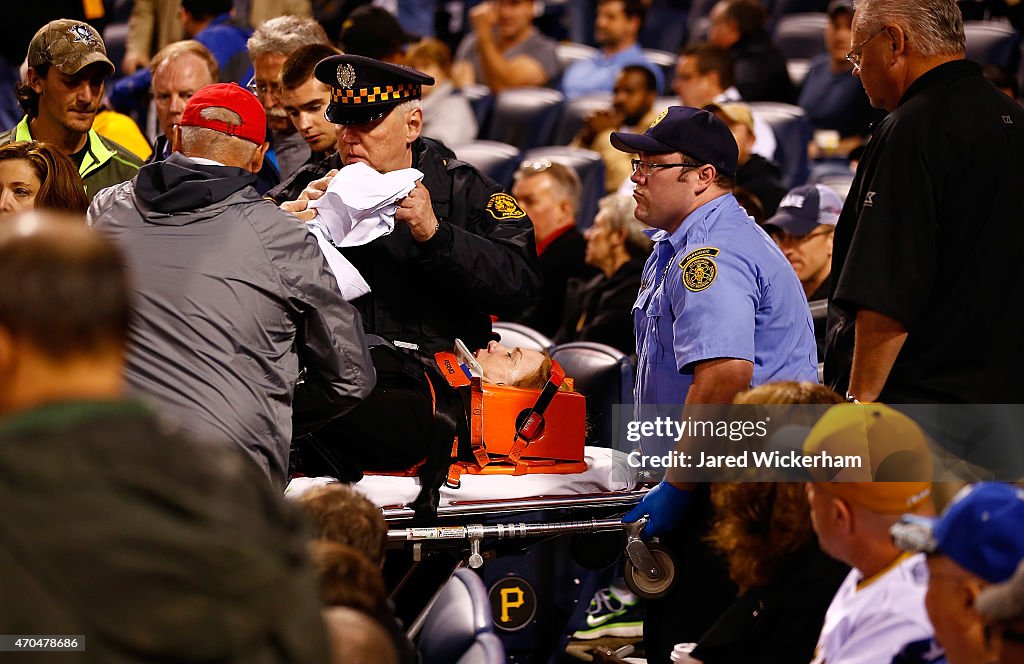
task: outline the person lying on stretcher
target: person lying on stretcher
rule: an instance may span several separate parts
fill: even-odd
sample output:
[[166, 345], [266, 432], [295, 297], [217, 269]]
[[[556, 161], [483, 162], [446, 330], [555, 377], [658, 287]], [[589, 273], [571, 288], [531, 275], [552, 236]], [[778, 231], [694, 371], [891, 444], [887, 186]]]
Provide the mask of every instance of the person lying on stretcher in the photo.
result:
[[[537, 402], [541, 391], [552, 379], [553, 360], [544, 352], [515, 347], [506, 347], [492, 340], [487, 347], [471, 353], [461, 344], [450, 354], [439, 353], [436, 358], [425, 358], [399, 350], [387, 342], [370, 348], [377, 375], [377, 385], [369, 397], [354, 409], [314, 433], [294, 440], [292, 465], [295, 472], [310, 476], [330, 476], [349, 483], [360, 480], [364, 472], [403, 472], [417, 467], [425, 490], [441, 484], [453, 459], [480, 462], [472, 447], [471, 413], [473, 398], [483, 399], [482, 409], [490, 416], [477, 418], [477, 441], [481, 435], [490, 452], [502, 446], [506, 453], [518, 426], [517, 415]], [[572, 434], [562, 436], [560, 442], [578, 443], [579, 455], [569, 461], [582, 461], [585, 430], [585, 405], [582, 397], [574, 393], [552, 400], [560, 423], [568, 422]], [[481, 387], [470, 388], [472, 376], [480, 378]], [[572, 455], [558, 454], [562, 459]]]

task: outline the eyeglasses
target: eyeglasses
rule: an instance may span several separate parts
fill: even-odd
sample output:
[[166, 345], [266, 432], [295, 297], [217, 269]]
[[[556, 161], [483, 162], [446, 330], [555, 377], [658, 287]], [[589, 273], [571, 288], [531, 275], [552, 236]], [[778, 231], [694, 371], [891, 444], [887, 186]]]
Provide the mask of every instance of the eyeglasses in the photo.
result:
[[638, 173], [645, 178], [651, 176], [656, 169], [677, 168], [686, 168], [691, 169], [700, 168], [705, 164], [699, 163], [675, 163], [661, 164], [653, 163], [633, 158], [630, 162], [634, 173]]
[[833, 233], [833, 229], [824, 229], [824, 230], [812, 232], [805, 235], [793, 235], [779, 231], [770, 233], [770, 236], [775, 243], [780, 246], [795, 244], [802, 244], [815, 237], [826, 235]]
[[875, 37], [882, 33], [885, 28], [883, 27], [855, 46], [851, 51], [847, 53], [846, 58], [853, 66], [853, 70], [855, 73], [861, 71], [861, 61], [863, 48]]
[[268, 95], [277, 97], [280, 96], [281, 88], [279, 84], [275, 83], [268, 84], [258, 83], [253, 76], [246, 85], [246, 88], [255, 95], [260, 96]]

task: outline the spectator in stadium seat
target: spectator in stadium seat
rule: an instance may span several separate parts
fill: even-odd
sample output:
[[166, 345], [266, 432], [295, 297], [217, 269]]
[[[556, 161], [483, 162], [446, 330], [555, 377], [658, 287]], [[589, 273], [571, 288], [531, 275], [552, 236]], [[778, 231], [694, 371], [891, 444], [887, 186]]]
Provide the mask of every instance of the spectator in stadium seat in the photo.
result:
[[735, 83], [745, 101], [772, 101], [791, 103], [795, 100], [795, 92], [788, 73], [784, 56], [772, 43], [766, 28], [767, 12], [761, 0], [719, 0], [709, 14], [708, 42], [730, 50], [734, 60], [735, 74]]
[[26, 114], [16, 127], [0, 134], [0, 145], [21, 141], [45, 141], [68, 155], [76, 165], [82, 178], [87, 196], [91, 199], [101, 189], [123, 182], [134, 176], [142, 162], [139, 157], [122, 146], [98, 134], [93, 128], [94, 119], [101, 107], [105, 81], [114, 71], [114, 66], [107, 57], [105, 45], [98, 32], [86, 23], [59, 18], [43, 26], [34, 35], [28, 49], [26, 78], [17, 91], [19, 103]]
[[364, 664], [371, 661], [375, 664], [398, 664], [399, 660], [393, 644], [378, 622], [368, 614], [350, 607], [336, 606], [326, 608], [323, 612], [330, 648], [330, 664]]
[[565, 307], [567, 289], [594, 277], [599, 271], [585, 263], [586, 242], [576, 225], [581, 189], [579, 177], [571, 167], [545, 160], [524, 162], [516, 172], [512, 192], [533, 223], [536, 242], [539, 268], [543, 283], [534, 301], [511, 319], [526, 325], [551, 338], [558, 331]]
[[648, 61], [637, 41], [646, 11], [645, 3], [641, 0], [598, 0], [595, 21], [595, 38], [601, 49], [593, 58], [574, 61], [563, 73], [561, 88], [567, 99], [571, 100], [587, 94], [611, 91], [622, 68], [628, 65], [639, 65], [649, 68], [656, 79], [655, 90], [659, 95], [664, 88], [662, 70]]
[[372, 564], [383, 567], [388, 528], [380, 509], [348, 484], [334, 483], [320, 487], [312, 488], [299, 496], [297, 502], [313, 520], [319, 538], [351, 546], [363, 553]]
[[225, 80], [246, 83], [253, 76], [253, 67], [246, 46], [246, 42], [252, 32], [249, 28], [235, 23], [231, 14], [232, 0], [182, 0], [179, 15], [186, 37], [198, 41], [208, 48], [213, 55]]
[[[965, 40], [961, 13], [952, 0], [861, 0], [854, 15], [851, 60], [873, 106], [889, 112], [867, 144], [835, 232], [824, 381], [835, 389], [861, 401], [983, 403], [1024, 403], [1024, 355], [1016, 351], [1020, 347], [1017, 312], [986, 296], [1024, 290], [1024, 272], [1011, 268], [1024, 252], [1024, 227], [1006, 221], [1024, 217], [1024, 194], [1017, 174], [1024, 171], [1024, 109], [985, 80], [977, 64], [964, 60]], [[985, 171], [990, 174], [968, 189], [962, 185], [963, 173]], [[969, 217], [970, 233], [958, 232]], [[963, 265], [979, 267], [964, 273]]]
[[599, 209], [592, 226], [585, 231], [586, 248], [585, 263], [601, 270], [601, 274], [593, 278], [571, 297], [567, 298], [565, 306], [566, 314], [561, 328], [553, 339], [557, 344], [575, 341], [589, 341], [601, 343], [614, 347], [629, 355], [635, 354], [635, 340], [633, 331], [632, 310], [640, 284], [644, 264], [651, 251], [652, 243], [643, 232], [644, 227], [633, 215], [636, 205], [631, 196], [611, 195], [600, 199]]
[[24, 141], [0, 146], [0, 217], [35, 208], [67, 213], [84, 215], [89, 205], [80, 175], [69, 157], [47, 143]]
[[[734, 69], [732, 57], [728, 50], [709, 43], [702, 43], [685, 47], [677, 60], [672, 88], [683, 105], [700, 108], [712, 103], [716, 104], [745, 101], [734, 83]], [[774, 158], [777, 142], [771, 126], [757, 113], [753, 113], [755, 141], [752, 151], [770, 160]]]
[[816, 131], [815, 138], [808, 146], [810, 159], [817, 159], [837, 157], [845, 158], [851, 150], [864, 142], [871, 122], [882, 117], [872, 109], [863, 88], [852, 74], [852, 65], [846, 57], [851, 45], [851, 29], [854, 10], [852, 0], [833, 0], [828, 7], [828, 20], [824, 34], [826, 52], [812, 59], [797, 102]]
[[151, 162], [167, 158], [171, 152], [170, 139], [187, 101], [198, 90], [219, 80], [219, 70], [216, 60], [206, 47], [193, 39], [173, 43], [160, 50], [152, 59], [152, 92], [160, 133], [155, 140]]
[[123, 369], [133, 303], [123, 254], [99, 234], [87, 229], [81, 217], [62, 218], [34, 211], [0, 225], [0, 283], [19, 286], [0, 288], [0, 494], [5, 532], [16, 533], [17, 546], [0, 546], [0, 581], [6, 598], [0, 604], [0, 628], [9, 633], [87, 635], [85, 647], [96, 661], [164, 661], [190, 661], [303, 663], [325, 661], [327, 650], [314, 571], [305, 552], [306, 523], [236, 447], [189, 439], [137, 402], [125, 399]]
[[557, 82], [561, 70], [556, 51], [556, 42], [538, 31], [532, 24], [535, 4], [532, 0], [486, 0], [469, 11], [473, 31], [463, 39], [456, 52], [453, 78], [458, 87], [479, 82], [495, 93], [514, 87], [551, 85]]
[[[988, 664], [996, 660], [998, 651], [985, 626], [985, 620], [976, 607], [980, 594], [989, 585], [1009, 581], [1024, 557], [1024, 490], [1009, 484], [994, 482], [983, 482], [964, 487], [953, 499], [939, 518], [930, 520], [909, 518], [892, 528], [893, 540], [906, 551], [926, 554], [929, 574], [925, 604], [935, 632], [935, 639], [945, 652], [947, 664]], [[907, 655], [938, 650], [930, 640], [907, 647]], [[919, 655], [917, 661], [930, 661]]]
[[407, 34], [393, 14], [383, 8], [371, 5], [364, 5], [356, 8], [345, 20], [339, 38], [339, 46], [346, 54], [363, 56], [394, 64], [405, 64], [406, 45], [417, 40], [416, 36]]
[[247, 42], [248, 51], [255, 71], [253, 84], [267, 115], [272, 157], [282, 180], [287, 180], [306, 162], [310, 154], [309, 148], [291, 123], [280, 101], [280, 76], [283, 65], [288, 56], [304, 44], [330, 44], [324, 29], [312, 19], [293, 16], [281, 16], [269, 20], [259, 25]]
[[767, 216], [774, 215], [781, 200], [787, 191], [781, 181], [781, 175], [778, 165], [753, 151], [756, 141], [756, 127], [752, 113], [747, 105], [740, 103], [709, 104], [705, 109], [711, 111], [728, 126], [736, 141], [739, 149], [738, 169], [736, 176], [737, 185], [750, 192], [758, 198]]
[[[284, 487], [293, 431], [313, 428], [348, 411], [371, 392], [375, 379], [359, 315], [345, 300], [313, 234], [260, 196], [252, 186], [268, 146], [264, 141], [266, 118], [257, 97], [235, 84], [217, 84], [203, 88], [189, 99], [172, 139], [175, 152], [166, 160], [145, 166], [134, 179], [95, 198], [88, 214], [96, 229], [115, 239], [127, 254], [139, 300], [132, 323], [132, 339], [126, 373], [130, 388], [183, 428], [204, 438], [234, 442], [247, 453], [273, 483]], [[299, 383], [300, 360], [306, 379]]]
[[587, 118], [570, 145], [597, 151], [601, 155], [605, 168], [605, 186], [608, 193], [616, 192], [627, 181], [632, 173], [630, 162], [636, 155], [622, 152], [612, 147], [610, 141], [611, 131], [643, 131], [654, 121], [660, 110], [653, 107], [657, 96], [657, 82], [650, 69], [639, 65], [631, 65], [624, 68], [616, 78], [611, 108], [595, 112]]
[[846, 664], [856, 662], [889, 662], [906, 644], [930, 638], [934, 632], [924, 606], [928, 575], [924, 554], [903, 553], [890, 539], [889, 528], [905, 513], [927, 516], [935, 514], [930, 495], [932, 473], [926, 438], [918, 425], [904, 414], [880, 404], [840, 404], [829, 409], [812, 428], [803, 445], [805, 454], [856, 452], [871, 461], [861, 466], [828, 471], [836, 476], [827, 479], [822, 468], [811, 471], [816, 481], [806, 484], [812, 523], [823, 551], [852, 567], [828, 608], [812, 664]]
[[314, 69], [318, 62], [340, 52], [330, 44], [318, 44], [304, 45], [289, 55], [282, 66], [280, 78], [280, 101], [292, 124], [310, 149], [310, 157], [292, 176], [266, 193], [267, 197], [278, 203], [296, 199], [310, 182], [322, 177], [338, 165], [337, 127], [326, 118], [325, 111], [331, 100], [331, 87], [314, 77]]
[[452, 66], [451, 52], [447, 45], [437, 39], [426, 38], [410, 47], [405, 58], [406, 64], [433, 77], [435, 84], [424, 85], [422, 105], [424, 118], [423, 135], [437, 140], [450, 146], [474, 140], [478, 132], [477, 120], [469, 101], [455, 87], [451, 80]]

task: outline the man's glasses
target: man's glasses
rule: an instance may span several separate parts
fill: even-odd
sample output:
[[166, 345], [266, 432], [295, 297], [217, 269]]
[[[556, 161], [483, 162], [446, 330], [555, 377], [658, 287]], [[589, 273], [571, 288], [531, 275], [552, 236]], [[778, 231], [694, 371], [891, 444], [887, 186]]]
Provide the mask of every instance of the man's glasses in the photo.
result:
[[804, 243], [815, 237], [827, 235], [833, 233], [833, 229], [831, 228], [813, 232], [803, 235], [793, 235], [779, 231], [770, 233], [770, 236], [775, 243], [780, 246], [791, 245], [795, 244], [799, 245]]
[[638, 173], [645, 178], [650, 176], [654, 173], [656, 169], [677, 168], [684, 168], [693, 169], [702, 167], [705, 164], [699, 163], [676, 163], [660, 164], [644, 161], [637, 159], [632, 159], [630, 162], [634, 173]]
[[275, 83], [270, 84], [258, 83], [253, 76], [246, 85], [246, 88], [255, 95], [260, 96], [280, 96], [281, 88], [279, 84]]
[[862, 52], [867, 43], [884, 31], [884, 27], [877, 31], [855, 46], [851, 51], [847, 53], [846, 58], [853, 66], [853, 70], [855, 73], [861, 71], [861, 66]]

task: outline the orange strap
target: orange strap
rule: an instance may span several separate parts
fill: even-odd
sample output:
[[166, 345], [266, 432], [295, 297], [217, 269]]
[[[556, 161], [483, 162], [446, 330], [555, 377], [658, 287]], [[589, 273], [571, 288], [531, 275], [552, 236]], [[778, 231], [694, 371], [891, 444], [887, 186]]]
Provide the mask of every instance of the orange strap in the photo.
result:
[[471, 390], [471, 411], [470, 415], [471, 443], [472, 452], [478, 464], [482, 467], [487, 465], [490, 461], [483, 439], [483, 395], [480, 378], [473, 378]]

